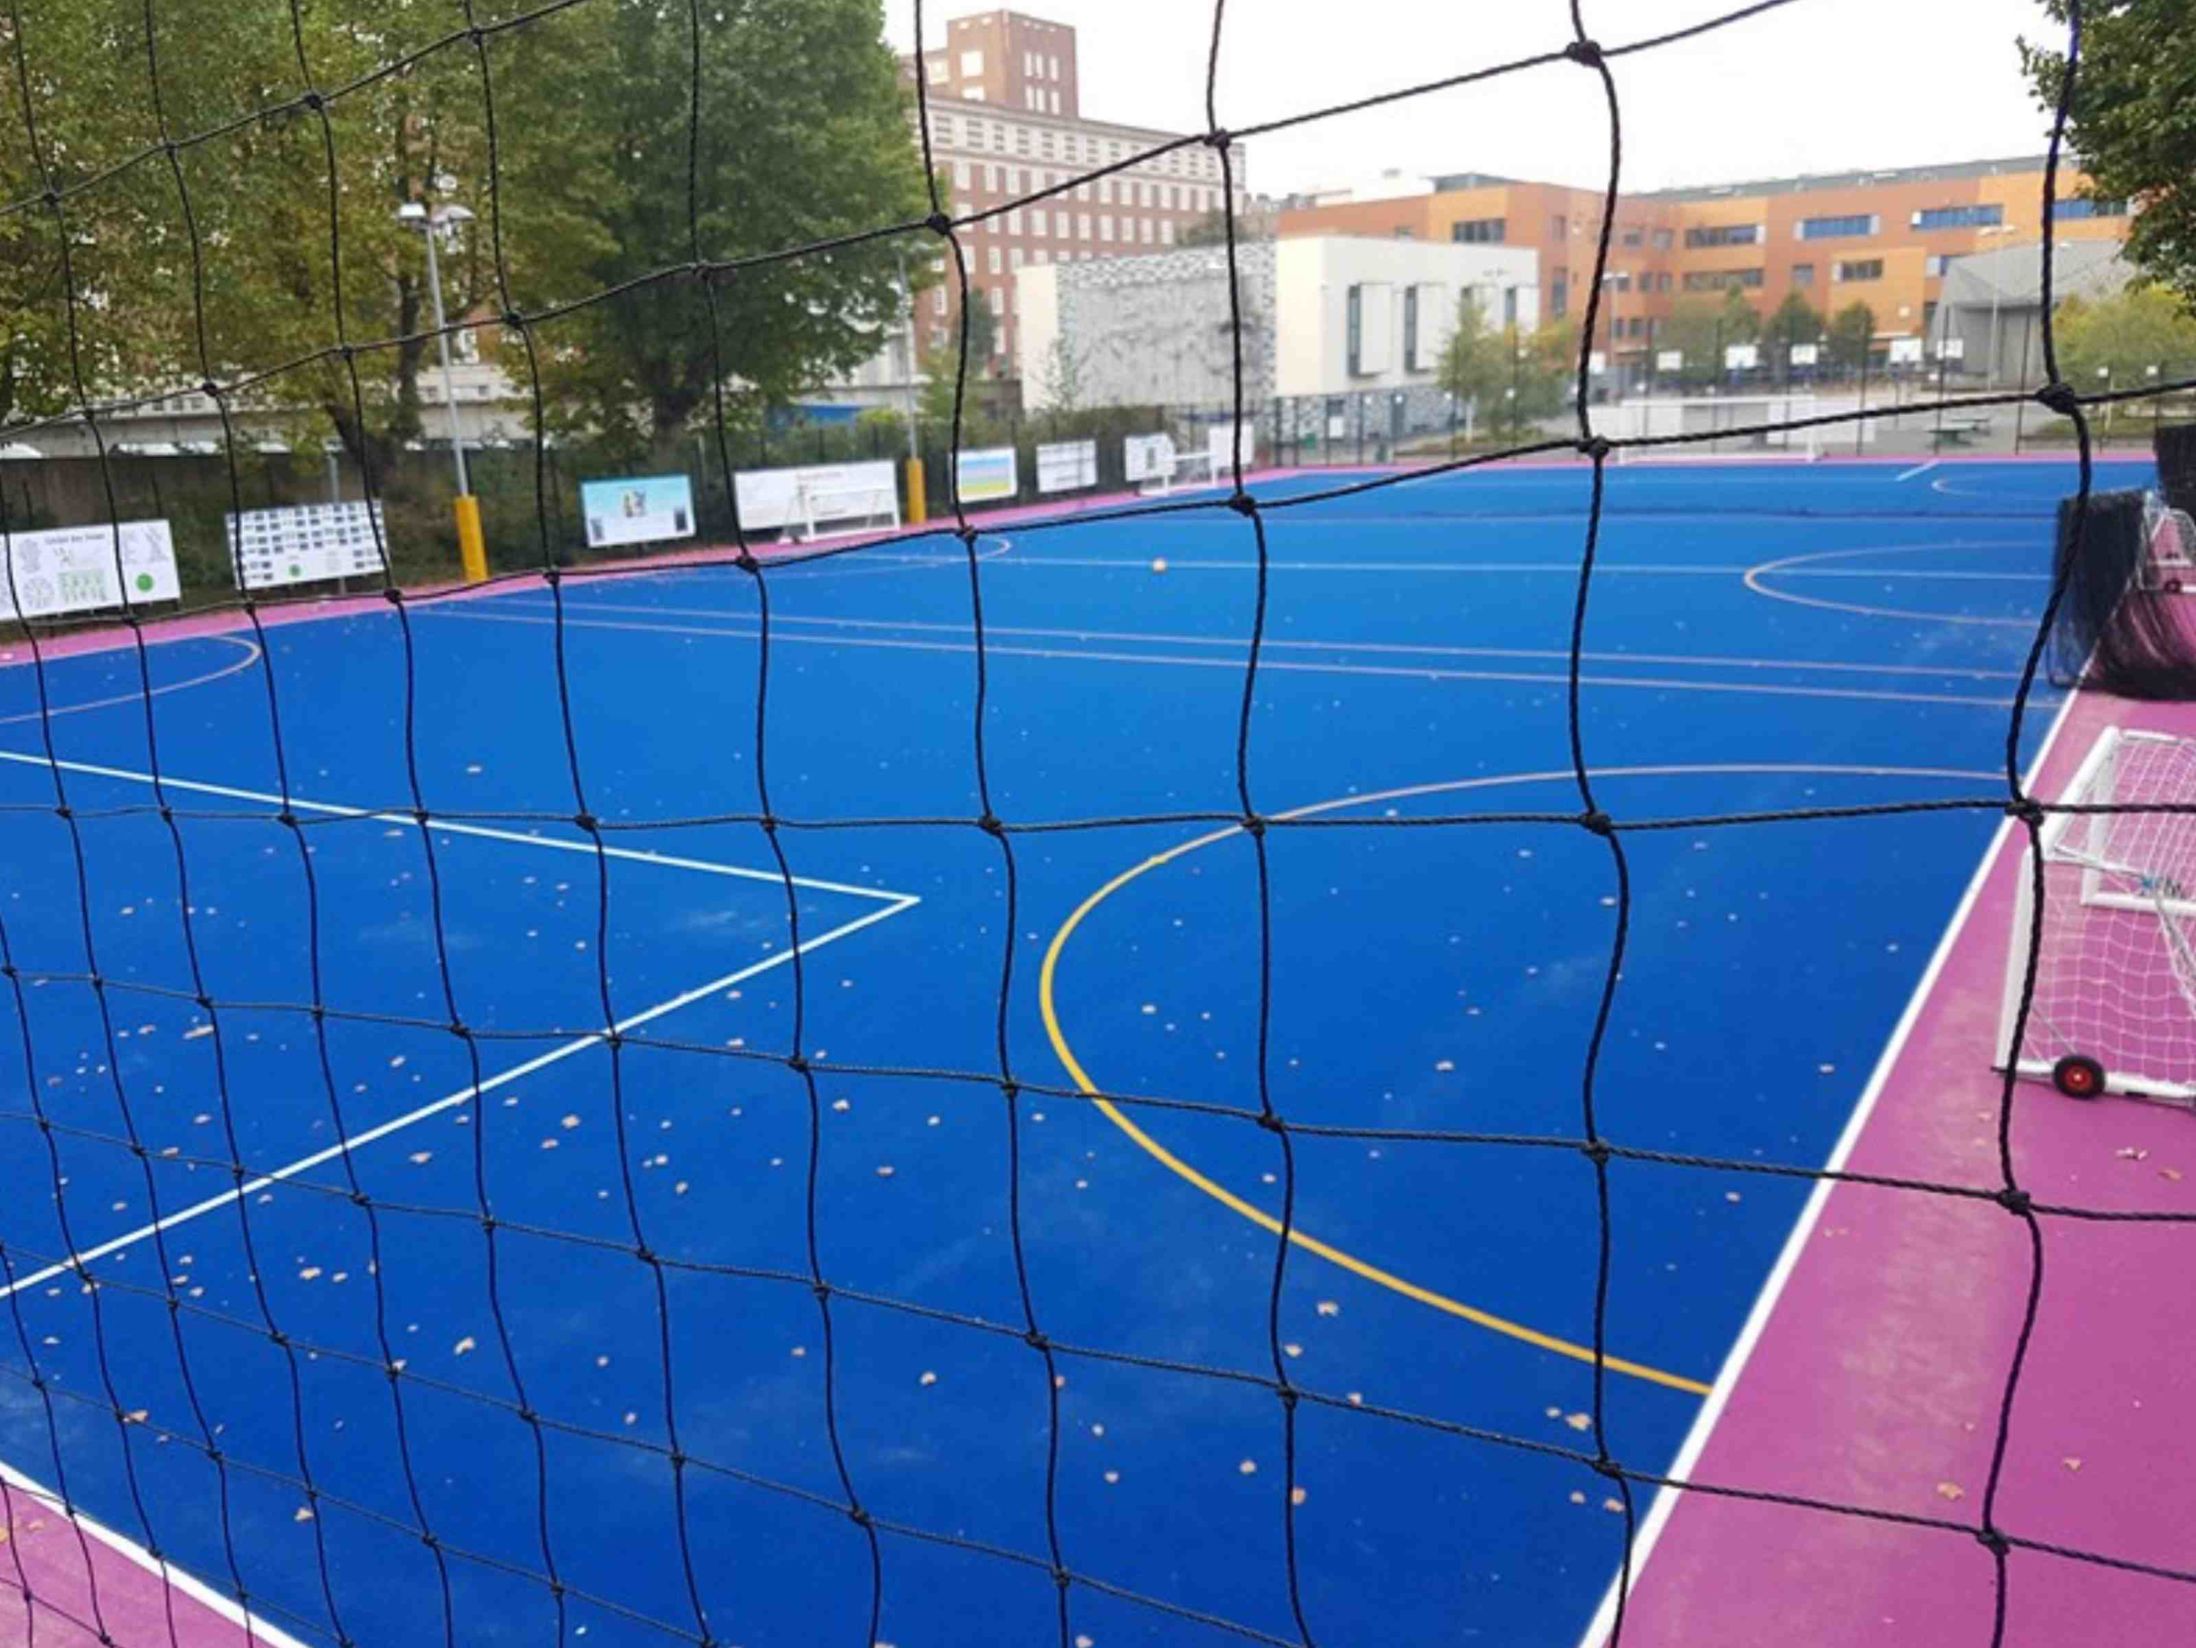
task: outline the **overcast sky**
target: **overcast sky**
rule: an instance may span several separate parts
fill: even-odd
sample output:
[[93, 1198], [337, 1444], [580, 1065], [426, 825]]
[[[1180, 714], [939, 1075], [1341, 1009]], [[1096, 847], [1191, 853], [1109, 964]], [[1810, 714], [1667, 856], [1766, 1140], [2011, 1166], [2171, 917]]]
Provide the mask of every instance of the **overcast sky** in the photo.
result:
[[[2059, 35], [2034, 0], [1797, 0], [1782, 9], [1616, 63], [1625, 141], [1624, 184], [1642, 188], [2043, 152], [2049, 127], [2021, 78], [2015, 40]], [[1220, 121], [1240, 127], [1561, 47], [1571, 37], [1566, 0], [1228, 0], [1219, 85]], [[1248, 153], [1252, 188], [1269, 193], [1369, 182], [1390, 167], [1411, 175], [1473, 170], [1586, 186], [1606, 178], [1607, 122], [1599, 86], [1589, 71], [1566, 62], [1256, 139]], [[1077, 27], [1084, 116], [1173, 130], [1202, 128], [1210, 0], [1028, 0], [1014, 8]], [[1588, 29], [1612, 45], [1735, 10], [1741, 0], [1583, 0]], [[913, 43], [913, 0], [886, 0], [888, 35], [903, 50]], [[992, 8], [925, 0], [925, 31], [937, 45], [946, 19]]]

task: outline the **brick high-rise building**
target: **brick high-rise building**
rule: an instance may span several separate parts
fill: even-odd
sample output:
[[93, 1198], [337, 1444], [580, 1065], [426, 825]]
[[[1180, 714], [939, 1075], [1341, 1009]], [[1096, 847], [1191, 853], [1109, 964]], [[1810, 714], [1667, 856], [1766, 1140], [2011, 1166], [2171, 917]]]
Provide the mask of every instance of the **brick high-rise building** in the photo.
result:
[[[971, 292], [993, 314], [989, 375], [1011, 379], [1016, 369], [1015, 274], [1025, 266], [1122, 256], [1176, 246], [1190, 226], [1213, 220], [1227, 201], [1221, 157], [1209, 144], [1183, 142], [1184, 135], [1080, 117], [1075, 30], [1014, 12], [998, 11], [949, 21], [945, 48], [928, 48], [921, 57], [932, 149], [955, 215], [1005, 208], [960, 231]], [[958, 281], [942, 256], [936, 256], [929, 289], [918, 295], [915, 329], [918, 356], [950, 352], [958, 339]], [[905, 339], [894, 335], [883, 352], [841, 387], [858, 398], [883, 398], [909, 378]], [[1006, 204], [1106, 166], [1121, 169], [1025, 207]], [[1245, 156], [1235, 144], [1227, 160], [1239, 212], [1247, 209]]]
[[1075, 29], [1007, 10], [949, 20], [944, 48], [924, 52], [925, 71], [931, 92], [965, 102], [984, 102], [996, 107], [1077, 119], [1079, 115]]

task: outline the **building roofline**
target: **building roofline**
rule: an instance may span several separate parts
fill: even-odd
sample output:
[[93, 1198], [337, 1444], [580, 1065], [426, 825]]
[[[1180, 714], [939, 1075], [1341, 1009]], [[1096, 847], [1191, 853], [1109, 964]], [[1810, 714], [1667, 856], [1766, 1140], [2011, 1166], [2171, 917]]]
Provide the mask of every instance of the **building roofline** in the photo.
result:
[[1902, 167], [1852, 170], [1626, 192], [1626, 199], [1681, 201], [1798, 193], [1889, 184], [1947, 181], [2044, 171], [2049, 161], [2046, 155], [2027, 155]]
[[[1154, 147], [1177, 143], [1193, 134], [1127, 125], [1083, 115], [1073, 116], [1057, 115], [978, 100], [969, 100], [931, 93], [925, 100], [930, 109], [970, 117], [978, 116], [1026, 122], [1063, 131], [1096, 131], [1103, 135], [1151, 140]], [[1231, 146], [1240, 155], [1244, 150], [1239, 140]]]

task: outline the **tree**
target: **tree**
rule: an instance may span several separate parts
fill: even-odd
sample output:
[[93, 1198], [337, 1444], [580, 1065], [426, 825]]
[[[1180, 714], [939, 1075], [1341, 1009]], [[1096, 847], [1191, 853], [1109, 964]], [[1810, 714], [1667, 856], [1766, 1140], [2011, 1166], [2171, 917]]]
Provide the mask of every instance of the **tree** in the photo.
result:
[[[2196, 11], [2183, 0], [2121, 0], [2118, 4], [2084, 6], [2082, 49], [2068, 131], [2097, 197], [2140, 202], [2143, 210], [2130, 221], [2126, 247], [2130, 259], [2155, 279], [2196, 302], [2196, 96], [2192, 96], [2187, 66], [2196, 60]], [[2062, 36], [2057, 42], [2021, 42], [2022, 59], [2035, 94], [2045, 108], [2056, 109], [2065, 71]], [[2068, 0], [2045, 0], [2045, 10], [2062, 24], [2068, 20]]]
[[1050, 410], [1056, 413], [1071, 413], [1080, 409], [1084, 393], [1083, 360], [1064, 334], [1056, 336], [1043, 361], [1042, 387], [1045, 400]]
[[1741, 288], [1734, 285], [1726, 288], [1718, 317], [1722, 339], [1726, 345], [1758, 342], [1763, 332], [1760, 316]]
[[1562, 409], [1568, 386], [1575, 381], [1578, 360], [1576, 328], [1566, 320], [1552, 322], [1527, 335], [1514, 325], [1490, 330], [1476, 300], [1468, 291], [1460, 301], [1456, 325], [1444, 348], [1437, 379], [1445, 390], [1476, 405], [1483, 423], [1494, 421], [1489, 415], [1499, 408], [1513, 434], [1527, 423]]
[[[607, 11], [609, 37], [590, 96], [561, 125], [591, 131], [608, 169], [599, 240], [581, 290], [617, 290], [616, 297], [576, 309], [559, 322], [553, 374], [574, 419], [599, 431], [655, 443], [710, 413], [719, 386], [749, 409], [778, 402], [818, 379], [861, 363], [900, 314], [895, 243], [887, 237], [780, 260], [770, 255], [921, 216], [928, 206], [920, 159], [910, 141], [895, 59], [882, 39], [880, 0], [749, 0], [701, 12], [699, 149], [690, 155], [689, 92], [694, 67], [685, 9], [625, 3]], [[667, 268], [695, 258], [721, 263], [755, 259], [707, 281], [661, 277]]]
[[2164, 376], [2196, 366], [2196, 317], [2176, 294], [2148, 283], [2094, 302], [2070, 297], [2059, 306], [2055, 316], [2055, 334], [2062, 374], [2079, 388], [2094, 388], [2101, 373], [2123, 386], [2143, 383], [2152, 367]]
[[1820, 341], [1823, 331], [1823, 316], [1816, 310], [1803, 293], [1795, 289], [1789, 292], [1764, 325], [1764, 335], [1773, 345], [1782, 348], [1797, 344], [1812, 344]]
[[1682, 382], [1700, 384], [1716, 382], [1722, 372], [1721, 346], [1727, 341], [1722, 330], [1722, 304], [1703, 296], [1687, 296], [1677, 299], [1656, 337], [1658, 351], [1678, 351], [1683, 355]]
[[1855, 302], [1841, 309], [1830, 319], [1825, 330], [1825, 346], [1830, 364], [1850, 370], [1857, 370], [1866, 364], [1876, 329], [1876, 319], [1872, 310], [1865, 303]]

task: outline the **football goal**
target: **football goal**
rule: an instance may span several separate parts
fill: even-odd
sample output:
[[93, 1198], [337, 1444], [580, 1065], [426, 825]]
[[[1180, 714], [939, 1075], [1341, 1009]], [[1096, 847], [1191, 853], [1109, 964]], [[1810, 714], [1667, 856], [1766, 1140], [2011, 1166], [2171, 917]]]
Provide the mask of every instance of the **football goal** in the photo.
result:
[[2196, 810], [2196, 785], [2196, 740], [2113, 728], [2100, 736], [2041, 829], [2043, 919], [2033, 1001], [2018, 1047], [2011, 1046], [2022, 989], [2036, 894], [2024, 868], [2011, 933], [1999, 1046], [2019, 1074], [2049, 1081], [2077, 1099], [2112, 1093], [2185, 1104], [2196, 1102]]

